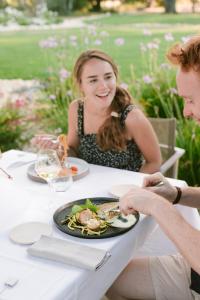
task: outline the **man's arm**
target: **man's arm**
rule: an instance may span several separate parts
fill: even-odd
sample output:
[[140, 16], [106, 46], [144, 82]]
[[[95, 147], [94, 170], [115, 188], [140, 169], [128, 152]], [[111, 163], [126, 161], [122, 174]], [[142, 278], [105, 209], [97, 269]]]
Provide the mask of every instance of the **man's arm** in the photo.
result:
[[[146, 177], [145, 178], [143, 183], [143, 187], [163, 197], [172, 203], [176, 198], [177, 194], [177, 190], [176, 187], [172, 186], [168, 180], [160, 173], [156, 173]], [[181, 189], [182, 193], [179, 203], [180, 204], [187, 206], [198, 208], [200, 208], [200, 188], [198, 187], [186, 187], [188, 188], [183, 188]], [[156, 184], [160, 182], [161, 182], [165, 183], [161, 186], [158, 186], [157, 188]]]
[[177, 247], [181, 253], [195, 271], [200, 274], [200, 235], [200, 231], [194, 228], [185, 220], [171, 203], [162, 197], [146, 189], [142, 189], [137, 187], [134, 187], [124, 196], [120, 199], [119, 205], [120, 209], [124, 214], [129, 214], [138, 211], [147, 215], [151, 215], [155, 218], [157, 222], [166, 234], [174, 243]]
[[188, 262], [191, 267], [200, 275], [200, 258], [199, 260], [200, 252], [200, 232], [185, 221], [185, 220], [175, 208], [175, 207], [166, 201], [161, 201], [153, 208], [152, 215], [166, 234], [174, 243], [177, 247], [183, 256]]
[[193, 207], [200, 208], [200, 188], [198, 187], [190, 187], [182, 189], [182, 195], [180, 200], [179, 203], [183, 205]]

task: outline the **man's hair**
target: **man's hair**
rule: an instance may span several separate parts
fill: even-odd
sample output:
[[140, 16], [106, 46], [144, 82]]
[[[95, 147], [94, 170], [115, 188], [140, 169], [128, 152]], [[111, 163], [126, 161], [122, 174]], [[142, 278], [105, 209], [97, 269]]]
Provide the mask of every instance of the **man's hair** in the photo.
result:
[[199, 72], [200, 70], [200, 36], [197, 36], [190, 39], [184, 44], [183, 45], [179, 44], [175, 45], [171, 48], [167, 54], [167, 57], [172, 64], [180, 66], [182, 70], [187, 71], [188, 71], [192, 69], [197, 72]]

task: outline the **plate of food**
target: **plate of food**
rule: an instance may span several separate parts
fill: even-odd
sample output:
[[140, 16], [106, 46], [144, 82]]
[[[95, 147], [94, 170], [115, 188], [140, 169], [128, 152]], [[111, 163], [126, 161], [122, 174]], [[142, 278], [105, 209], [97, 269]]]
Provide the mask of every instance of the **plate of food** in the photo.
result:
[[54, 214], [53, 218], [56, 225], [60, 230], [67, 234], [81, 238], [93, 239], [106, 238], [116, 236], [124, 233], [128, 231], [136, 225], [139, 219], [139, 213], [134, 214], [126, 216], [121, 213], [118, 208], [119, 202], [115, 198], [103, 197], [94, 197], [96, 198], [83, 199], [77, 200], [69, 203], [57, 209]]
[[[89, 173], [89, 166], [87, 162], [81, 159], [73, 157], [68, 157], [67, 162], [72, 174], [73, 180], [77, 180], [85, 176]], [[43, 183], [46, 183], [46, 181], [37, 174], [35, 170], [35, 163], [34, 163], [30, 165], [27, 170], [27, 175], [31, 180]]]
[[115, 185], [110, 188], [109, 193], [113, 196], [119, 198], [123, 196], [130, 190], [132, 190], [130, 189], [137, 186], [133, 184], [118, 184], [120, 185]]

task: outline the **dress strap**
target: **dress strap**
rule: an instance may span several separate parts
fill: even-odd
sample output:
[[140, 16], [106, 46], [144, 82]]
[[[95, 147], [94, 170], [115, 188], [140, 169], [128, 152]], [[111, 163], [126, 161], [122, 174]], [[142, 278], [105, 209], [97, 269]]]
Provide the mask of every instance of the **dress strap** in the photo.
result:
[[78, 102], [78, 135], [79, 137], [84, 135], [84, 107], [83, 102], [84, 101], [80, 100]]
[[130, 104], [129, 106], [128, 104], [122, 112], [120, 118], [120, 122], [123, 127], [125, 126], [125, 121], [129, 112], [136, 108], [137, 108], [137, 106], [133, 104]]

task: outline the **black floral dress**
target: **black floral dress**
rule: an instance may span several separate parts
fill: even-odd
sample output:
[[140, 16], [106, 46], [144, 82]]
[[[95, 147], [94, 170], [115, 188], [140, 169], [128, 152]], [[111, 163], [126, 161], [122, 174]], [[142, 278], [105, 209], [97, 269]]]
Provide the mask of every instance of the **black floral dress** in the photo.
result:
[[[78, 150], [78, 156], [89, 163], [94, 164], [110, 167], [135, 171], [139, 171], [143, 163], [143, 157], [141, 152], [136, 144], [133, 140], [127, 140], [127, 149], [122, 151], [114, 150], [109, 150], [105, 151], [101, 150], [96, 141], [96, 134], [84, 134], [84, 105], [83, 101], [79, 101], [78, 106], [78, 134], [80, 142]], [[122, 126], [125, 126], [125, 120], [129, 112], [137, 106], [132, 105], [128, 105], [122, 113], [120, 119]]]

